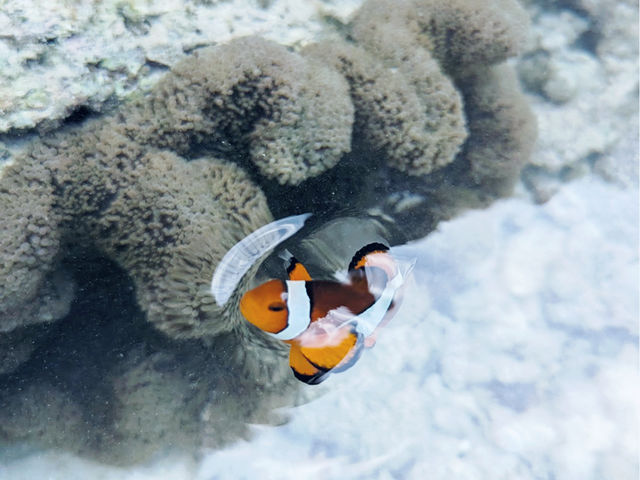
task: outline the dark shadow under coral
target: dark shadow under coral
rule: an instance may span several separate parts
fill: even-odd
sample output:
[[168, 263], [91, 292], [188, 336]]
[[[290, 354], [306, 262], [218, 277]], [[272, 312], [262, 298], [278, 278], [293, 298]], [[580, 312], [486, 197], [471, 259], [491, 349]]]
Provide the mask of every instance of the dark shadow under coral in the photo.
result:
[[68, 315], [58, 322], [41, 328], [37, 347], [28, 360], [12, 373], [0, 376], [0, 443], [11, 442], [23, 437], [44, 448], [61, 448], [93, 457], [108, 463], [123, 464], [136, 463], [166, 448], [193, 452], [204, 446], [219, 446], [248, 435], [247, 422], [281, 422], [269, 413], [272, 407], [291, 403], [280, 399], [282, 392], [271, 391], [245, 375], [238, 361], [239, 341], [235, 334], [221, 335], [208, 345], [199, 340], [173, 340], [155, 329], [137, 305], [133, 283], [130, 277], [113, 262], [92, 249], [72, 249], [73, 253], [62, 262], [74, 277], [78, 290]]

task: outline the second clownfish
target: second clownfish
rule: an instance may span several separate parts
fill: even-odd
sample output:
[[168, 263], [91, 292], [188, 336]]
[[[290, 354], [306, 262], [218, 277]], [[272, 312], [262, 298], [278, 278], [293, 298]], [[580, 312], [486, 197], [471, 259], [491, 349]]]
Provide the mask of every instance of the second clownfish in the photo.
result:
[[359, 250], [350, 262], [346, 282], [318, 280], [312, 280], [306, 268], [293, 257], [287, 269], [288, 281], [273, 279], [247, 292], [242, 298], [240, 304], [241, 313], [249, 322], [278, 339], [290, 345], [289, 363], [297, 379], [309, 384], [317, 384], [324, 380], [330, 372], [342, 371], [352, 366], [358, 359], [364, 347], [373, 347], [379, 329], [390, 320], [400, 300], [400, 292], [405, 279], [386, 246], [379, 243], [372, 243]]

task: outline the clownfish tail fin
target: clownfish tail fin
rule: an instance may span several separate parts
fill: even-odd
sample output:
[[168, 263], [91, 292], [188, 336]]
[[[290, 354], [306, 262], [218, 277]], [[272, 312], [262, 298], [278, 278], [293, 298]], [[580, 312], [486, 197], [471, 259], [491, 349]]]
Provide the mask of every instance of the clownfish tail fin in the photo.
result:
[[367, 255], [374, 253], [385, 253], [389, 251], [389, 247], [381, 243], [373, 242], [363, 247], [356, 252], [353, 257], [349, 265], [348, 270], [351, 271], [364, 267], [366, 264], [366, 259]]
[[299, 280], [304, 281], [311, 281], [311, 277], [306, 269], [295, 257], [291, 256], [288, 267], [286, 269], [289, 279], [293, 281]]

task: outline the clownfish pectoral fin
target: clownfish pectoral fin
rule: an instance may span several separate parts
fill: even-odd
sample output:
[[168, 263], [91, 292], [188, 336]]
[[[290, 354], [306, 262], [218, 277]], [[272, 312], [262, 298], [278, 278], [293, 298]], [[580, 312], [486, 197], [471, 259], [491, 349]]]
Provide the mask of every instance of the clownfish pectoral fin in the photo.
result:
[[311, 277], [306, 269], [295, 257], [291, 257], [289, 264], [286, 270], [290, 281], [311, 281]]
[[362, 268], [367, 265], [367, 256], [374, 253], [386, 253], [389, 251], [389, 247], [385, 246], [386, 245], [379, 243], [375, 242], [364, 246], [355, 253], [349, 265], [348, 270], [351, 271]]
[[289, 364], [296, 378], [301, 381], [312, 385], [321, 383], [327, 376], [328, 372], [315, 366], [306, 359], [300, 350], [300, 346], [294, 343], [291, 346], [289, 357]]

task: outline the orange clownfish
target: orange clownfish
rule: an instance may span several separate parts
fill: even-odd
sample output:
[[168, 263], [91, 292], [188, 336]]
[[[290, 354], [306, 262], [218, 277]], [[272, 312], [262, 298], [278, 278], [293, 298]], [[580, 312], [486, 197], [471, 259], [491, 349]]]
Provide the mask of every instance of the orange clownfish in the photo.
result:
[[252, 324], [276, 338], [290, 345], [289, 363], [297, 379], [309, 384], [317, 384], [324, 380], [330, 372], [342, 371], [352, 366], [358, 359], [364, 347], [372, 347], [375, 343], [378, 330], [388, 322], [399, 304], [401, 287], [404, 283], [403, 275], [384, 244], [372, 243], [359, 250], [350, 263], [346, 282], [312, 280], [306, 268], [293, 257], [287, 269], [288, 280], [273, 279], [245, 293], [240, 302], [241, 314]]

